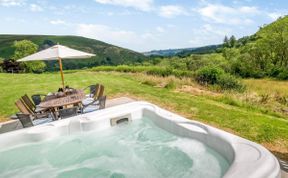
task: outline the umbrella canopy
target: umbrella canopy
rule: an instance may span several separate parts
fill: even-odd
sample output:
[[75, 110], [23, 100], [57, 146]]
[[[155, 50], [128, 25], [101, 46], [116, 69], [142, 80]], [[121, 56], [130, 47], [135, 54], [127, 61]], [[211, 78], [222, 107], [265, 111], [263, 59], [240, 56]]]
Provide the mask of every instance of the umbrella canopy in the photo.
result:
[[59, 60], [59, 58], [64, 59], [74, 59], [85, 58], [89, 58], [96, 55], [84, 52], [69, 48], [65, 46], [60, 45], [56, 45], [49, 48], [33, 54], [25, 57], [21, 59], [17, 60], [17, 61], [21, 62], [30, 61], [49, 60]]
[[57, 60], [59, 61], [59, 65], [62, 81], [62, 85], [64, 90], [65, 83], [64, 85], [64, 78], [62, 66], [62, 59], [72, 59], [89, 58], [96, 55], [84, 52], [69, 48], [65, 46], [60, 45], [56, 45], [49, 48], [33, 54], [20, 59], [16, 61], [23, 62], [33, 61], [48, 60]]

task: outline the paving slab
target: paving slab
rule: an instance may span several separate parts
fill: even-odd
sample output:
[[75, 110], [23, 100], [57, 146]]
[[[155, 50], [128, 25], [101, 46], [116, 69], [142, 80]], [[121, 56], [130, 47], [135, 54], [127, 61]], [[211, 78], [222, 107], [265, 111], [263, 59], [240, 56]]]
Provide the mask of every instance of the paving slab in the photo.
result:
[[0, 123], [0, 134], [3, 133], [12, 131], [17, 130], [23, 128], [22, 124], [21, 123], [18, 119], [14, 120], [10, 120], [5, 122]]
[[105, 107], [107, 108], [123, 104], [129, 103], [135, 101], [136, 101], [136, 100], [126, 97], [119, 97], [121, 98], [116, 98], [107, 100], [106, 103]]

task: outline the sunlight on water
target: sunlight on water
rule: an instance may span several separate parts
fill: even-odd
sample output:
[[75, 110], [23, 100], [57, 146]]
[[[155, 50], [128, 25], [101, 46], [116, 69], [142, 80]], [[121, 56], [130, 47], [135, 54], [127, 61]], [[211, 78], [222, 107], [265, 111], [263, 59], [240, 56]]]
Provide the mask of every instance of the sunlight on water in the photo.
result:
[[145, 177], [154, 178], [169, 177], [173, 178], [182, 177], [205, 177], [214, 178], [223, 176], [229, 165], [227, 161], [221, 156], [200, 142], [195, 140], [175, 136], [157, 127], [148, 119], [143, 119], [134, 121], [129, 124], [123, 124], [101, 132], [97, 131], [70, 136], [62, 137], [52, 140], [34, 144], [28, 144], [6, 150], [0, 151], [0, 177], [50, 177], [57, 177], [61, 178], [70, 177], [111, 177], [116, 178]]

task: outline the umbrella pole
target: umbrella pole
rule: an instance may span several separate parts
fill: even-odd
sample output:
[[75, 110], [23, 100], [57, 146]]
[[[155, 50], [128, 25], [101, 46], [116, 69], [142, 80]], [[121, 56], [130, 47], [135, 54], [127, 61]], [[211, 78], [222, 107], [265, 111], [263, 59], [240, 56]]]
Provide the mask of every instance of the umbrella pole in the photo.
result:
[[64, 89], [65, 86], [64, 81], [64, 77], [62, 65], [62, 61], [61, 58], [58, 58], [60, 71], [62, 82], [63, 92], [65, 88]]

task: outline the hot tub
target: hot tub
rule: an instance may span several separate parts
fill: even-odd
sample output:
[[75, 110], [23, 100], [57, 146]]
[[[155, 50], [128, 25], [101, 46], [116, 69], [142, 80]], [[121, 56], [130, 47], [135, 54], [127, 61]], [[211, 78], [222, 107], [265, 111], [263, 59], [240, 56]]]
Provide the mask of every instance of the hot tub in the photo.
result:
[[221, 177], [246, 178], [281, 177], [279, 164], [276, 158], [262, 146], [250, 141], [198, 122], [189, 120], [146, 102], [133, 102], [78, 116], [71, 118], [29, 128], [0, 135], [0, 177], [128, 177]]

